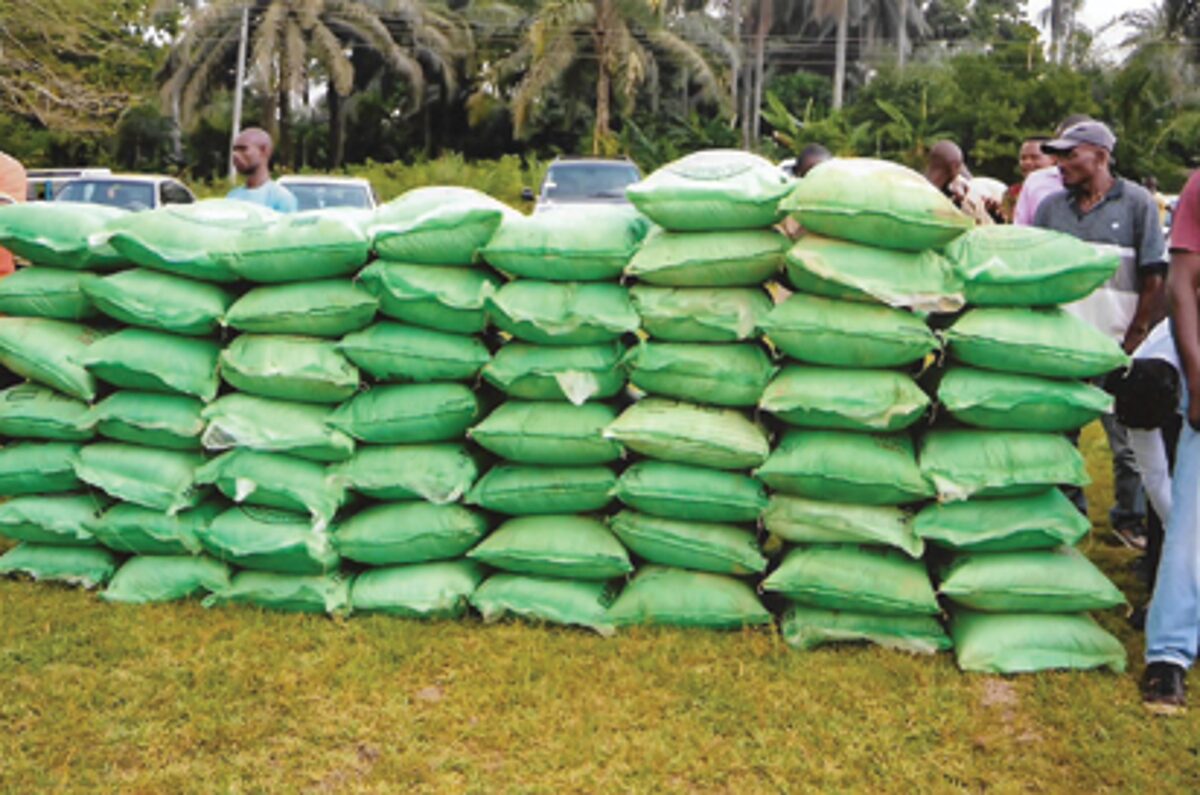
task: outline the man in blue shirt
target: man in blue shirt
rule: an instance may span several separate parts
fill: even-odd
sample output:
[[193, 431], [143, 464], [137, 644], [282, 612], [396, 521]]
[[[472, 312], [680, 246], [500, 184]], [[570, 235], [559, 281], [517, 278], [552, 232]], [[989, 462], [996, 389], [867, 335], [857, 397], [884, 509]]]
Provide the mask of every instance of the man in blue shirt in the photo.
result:
[[232, 189], [227, 198], [255, 203], [285, 213], [297, 212], [298, 206], [297, 200], [293, 194], [270, 179], [269, 163], [272, 152], [272, 142], [268, 133], [258, 128], [248, 128], [239, 133], [234, 141], [233, 160], [236, 170], [246, 178], [246, 186]]

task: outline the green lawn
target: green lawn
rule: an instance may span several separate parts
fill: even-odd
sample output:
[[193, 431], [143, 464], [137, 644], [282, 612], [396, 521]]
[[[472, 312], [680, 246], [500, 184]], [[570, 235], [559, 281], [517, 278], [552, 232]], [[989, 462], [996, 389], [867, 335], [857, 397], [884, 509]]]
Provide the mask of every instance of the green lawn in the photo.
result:
[[[794, 653], [770, 632], [630, 631], [608, 640], [584, 632], [467, 622], [423, 624], [383, 618], [354, 618], [346, 622], [229, 608], [206, 611], [195, 604], [126, 608], [102, 604], [91, 594], [50, 586], [0, 581], [0, 793], [50, 790], [144, 792], [401, 792], [405, 786], [434, 791], [810, 791], [1176, 792], [1200, 792], [1200, 703], [1183, 719], [1153, 719], [1143, 714], [1136, 692], [1142, 642], [1116, 613], [1099, 618], [1128, 645], [1131, 664], [1128, 675], [1058, 673], [1007, 678], [959, 674], [949, 654], [931, 658], [863, 647]], [[1125, 553], [1100, 523], [1084, 549], [1139, 600]], [[1091, 427], [1083, 438], [1096, 483], [1089, 492], [1095, 509], [1107, 504], [1112, 482], [1103, 461], [1102, 433]]]

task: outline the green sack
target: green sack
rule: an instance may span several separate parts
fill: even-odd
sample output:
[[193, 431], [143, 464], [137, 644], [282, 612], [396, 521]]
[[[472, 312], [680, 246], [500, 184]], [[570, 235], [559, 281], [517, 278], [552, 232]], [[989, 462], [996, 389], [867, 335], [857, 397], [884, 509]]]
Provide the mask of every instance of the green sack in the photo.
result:
[[84, 326], [51, 319], [0, 317], [0, 365], [21, 377], [50, 387], [66, 395], [85, 401], [94, 400], [97, 385], [92, 375], [78, 361], [92, 344], [102, 337], [101, 333]]
[[491, 469], [473, 488], [464, 500], [467, 504], [476, 505], [490, 511], [511, 515], [529, 515], [583, 513], [602, 511], [610, 503], [617, 480], [612, 470], [604, 466], [576, 467], [499, 466]]
[[593, 630], [604, 636], [611, 636], [615, 631], [606, 614], [616, 593], [611, 583], [600, 581], [570, 580], [503, 573], [496, 573], [489, 577], [471, 596], [471, 604], [481, 615], [485, 622], [495, 622], [512, 615], [531, 621], [560, 625], [579, 626]]
[[111, 552], [100, 547], [64, 547], [21, 543], [0, 556], [0, 575], [24, 574], [38, 581], [56, 581], [91, 589], [103, 585], [112, 577], [118, 567], [118, 558]]
[[609, 523], [612, 530], [625, 546], [646, 561], [680, 568], [734, 575], [762, 573], [768, 564], [752, 531], [735, 525], [674, 520], [650, 516], [629, 511], [621, 511], [610, 519]]
[[380, 300], [380, 314], [412, 325], [460, 334], [481, 333], [487, 325], [486, 307], [487, 299], [498, 287], [499, 283], [495, 277], [482, 270], [452, 267], [438, 267], [378, 261], [365, 268], [359, 275], [362, 285]]
[[632, 571], [633, 567], [623, 546], [604, 524], [592, 518], [567, 515], [547, 515], [522, 517], [508, 520], [470, 551], [468, 557], [493, 567], [514, 573], [587, 580], [605, 580], [622, 576]]
[[614, 494], [625, 504], [643, 513], [669, 519], [705, 522], [755, 522], [767, 505], [767, 497], [762, 483], [747, 475], [681, 464], [652, 461], [641, 461], [627, 468], [619, 479]]
[[324, 575], [310, 576], [244, 570], [233, 577], [229, 588], [214, 593], [204, 599], [203, 606], [210, 607], [226, 604], [248, 604], [267, 609], [285, 612], [327, 614], [334, 616], [347, 616], [350, 612], [350, 593], [351, 581], [336, 572]]
[[907, 307], [919, 312], [955, 312], [962, 308], [965, 302], [962, 282], [949, 262], [935, 251], [910, 252], [859, 244], [807, 233], [797, 241], [787, 254], [786, 265], [789, 281], [798, 290], [831, 298], [882, 303], [894, 307]]
[[780, 220], [779, 202], [791, 190], [791, 183], [774, 164], [756, 155], [736, 150], [716, 149], [696, 152], [662, 166], [645, 179], [627, 188], [626, 195], [635, 206], [661, 227], [678, 231], [693, 231], [755, 229], [771, 226]]
[[111, 443], [96, 443], [84, 447], [79, 454], [76, 470], [79, 479], [117, 499], [173, 514], [196, 505], [202, 496], [195, 483], [195, 471], [204, 461], [199, 454]]
[[455, 619], [463, 617], [467, 611], [470, 599], [484, 578], [482, 567], [465, 559], [372, 569], [363, 572], [355, 578], [350, 595], [351, 607], [355, 612], [378, 613], [407, 618], [428, 619]]
[[796, 293], [770, 312], [761, 325], [771, 342], [795, 359], [815, 364], [855, 368], [885, 368], [907, 366], [939, 350], [939, 341], [919, 317], [906, 311], [885, 306], [842, 301]]
[[334, 411], [329, 417], [329, 425], [361, 441], [378, 444], [405, 444], [457, 440], [464, 438], [469, 427], [478, 418], [479, 404], [473, 391], [463, 384], [436, 383], [377, 387], [360, 394]]
[[25, 383], [0, 391], [0, 436], [19, 439], [37, 439], [61, 441], [86, 441], [93, 436], [92, 428], [85, 420], [88, 410], [87, 404], [35, 384]]
[[260, 225], [234, 230], [231, 242], [234, 252], [228, 263], [231, 270], [244, 280], [258, 283], [308, 282], [353, 274], [368, 261], [371, 244], [360, 221], [371, 216], [342, 208], [334, 208], [276, 215]]
[[629, 300], [627, 288], [614, 284], [592, 284], [556, 283], [520, 280], [506, 284], [488, 299], [492, 317], [498, 327], [520, 340], [541, 345], [589, 345], [615, 341], [623, 335], [638, 330], [639, 319]]
[[143, 555], [196, 555], [202, 550], [198, 535], [227, 507], [217, 500], [209, 500], [192, 509], [172, 515], [127, 503], [116, 503], [90, 524], [90, 531], [100, 543], [116, 552]]
[[796, 366], [788, 366], [762, 392], [759, 407], [792, 425], [807, 428], [894, 432], [910, 427], [924, 415], [930, 406], [930, 399], [911, 377], [903, 373], [885, 370], [859, 370]]
[[14, 497], [0, 503], [0, 536], [19, 541], [58, 546], [92, 546], [97, 543], [90, 529], [91, 525], [105, 505], [104, 501], [88, 493], [74, 494], [30, 495]]
[[916, 654], [932, 654], [950, 649], [952, 645], [949, 637], [936, 617], [921, 615], [901, 616], [835, 611], [793, 604], [785, 612], [780, 624], [781, 633], [787, 645], [802, 651], [810, 651], [826, 644], [839, 643], [868, 643]]
[[1074, 545], [1091, 531], [1091, 523], [1058, 488], [1050, 488], [1027, 497], [975, 500], [932, 504], [921, 510], [913, 519], [912, 527], [917, 536], [941, 547], [966, 551], [999, 551], [1054, 548], [1060, 545]]
[[973, 309], [957, 320], [945, 334], [951, 356], [964, 363], [991, 370], [1061, 378], [1091, 378], [1128, 365], [1129, 359], [1115, 342], [1088, 324], [1060, 308], [1038, 309], [996, 309]]
[[746, 469], [763, 464], [769, 453], [769, 443], [765, 431], [736, 409], [706, 407], [656, 398], [645, 398], [630, 406], [604, 430], [604, 438], [615, 440], [638, 453], [661, 460], [729, 470]]
[[345, 489], [338, 482], [327, 478], [325, 468], [313, 462], [284, 455], [260, 453], [249, 450], [233, 450], [207, 462], [196, 471], [196, 482], [200, 484], [215, 484], [220, 492], [233, 502], [277, 508], [311, 515], [316, 530], [323, 530], [329, 526], [338, 510], [346, 501]]
[[943, 246], [974, 226], [973, 220], [962, 212], [921, 174], [895, 163], [865, 158], [838, 159], [823, 162], [810, 171], [781, 203], [781, 209], [794, 215], [807, 231], [873, 246], [912, 251], [921, 251]]
[[502, 346], [483, 369], [483, 377], [510, 397], [527, 400], [567, 400], [579, 406], [591, 399], [607, 399], [618, 395], [625, 387], [625, 373], [620, 364], [625, 348], [619, 342], [596, 345], [551, 347], [511, 343]]
[[209, 403], [215, 398], [219, 389], [217, 366], [220, 349], [215, 342], [205, 339], [182, 337], [168, 333], [128, 327], [97, 341], [74, 358], [97, 377], [119, 388], [190, 395]]
[[345, 401], [357, 392], [360, 384], [359, 371], [342, 355], [334, 342], [306, 337], [275, 335], [245, 335], [240, 336], [221, 353], [219, 361], [221, 377], [237, 390], [257, 396], [297, 402], [331, 404]]
[[506, 460], [519, 463], [558, 466], [580, 466], [610, 463], [619, 459], [623, 453], [620, 444], [604, 437], [604, 430], [615, 418], [615, 411], [605, 404], [589, 403], [580, 406], [564, 403], [511, 401], [501, 405], [482, 422], [470, 429], [469, 437], [488, 451]]
[[954, 418], [966, 424], [986, 429], [1064, 432], [1078, 429], [1112, 410], [1113, 398], [1094, 385], [1076, 381], [1054, 380], [1011, 373], [1000, 373], [963, 367], [955, 367], [947, 370], [940, 382], [937, 392], [938, 400]]
[[220, 321], [233, 300], [226, 290], [216, 285], [146, 269], [132, 269], [85, 283], [83, 289], [87, 297], [102, 313], [122, 323], [155, 330], [191, 336], [205, 336], [216, 332]]
[[842, 503], [773, 494], [762, 518], [764, 527], [771, 533], [786, 541], [799, 544], [859, 544], [883, 546], [899, 549], [914, 559], [921, 558], [925, 550], [924, 541], [915, 533], [906, 513], [897, 507]]
[[84, 285], [99, 281], [95, 275], [79, 271], [41, 267], [23, 267], [0, 279], [0, 314], [14, 316], [39, 317], [70, 321], [84, 320], [97, 314], [88, 296], [84, 291]]
[[321, 574], [337, 570], [340, 560], [328, 534], [314, 529], [308, 517], [302, 514], [255, 506], [239, 506], [221, 513], [199, 532], [200, 542], [210, 555], [243, 568], [290, 574]]
[[479, 475], [476, 461], [464, 446], [456, 444], [430, 444], [399, 446], [365, 446], [358, 449], [352, 458], [330, 469], [330, 481], [373, 499], [386, 501], [423, 500], [437, 504], [456, 502], [466, 494]]
[[108, 223], [132, 215], [126, 210], [90, 203], [40, 201], [36, 202], [20, 202], [0, 207], [0, 245], [35, 265], [86, 270], [108, 270], [125, 264], [125, 259], [107, 244], [90, 245], [90, 238], [103, 230]]
[[923, 438], [919, 457], [921, 472], [936, 488], [940, 501], [962, 500], [972, 497], [1018, 496], [1035, 494], [1050, 486], [1068, 484], [1082, 487], [1090, 483], [1084, 460], [1079, 452], [1066, 437], [1058, 434], [1014, 431], [954, 430], [933, 430]]
[[334, 546], [344, 558], [371, 565], [389, 565], [426, 562], [460, 557], [470, 549], [488, 532], [488, 521], [484, 516], [460, 505], [436, 505], [420, 501], [378, 505], [363, 510], [338, 525], [334, 534]]
[[212, 403], [203, 410], [202, 416], [208, 423], [202, 439], [205, 449], [218, 451], [236, 448], [244, 448], [261, 452], [284, 453], [323, 463], [346, 461], [354, 454], [355, 442], [350, 436], [333, 426], [333, 413], [325, 406], [287, 402], [240, 394], [230, 394]]
[[107, 602], [130, 604], [143, 604], [176, 601], [229, 588], [231, 572], [227, 564], [202, 556], [141, 556], [132, 558], [120, 568], [100, 597]]
[[364, 328], [374, 318], [380, 301], [362, 286], [349, 281], [335, 279], [253, 288], [229, 306], [222, 323], [244, 333], [296, 334], [321, 337], [337, 337]]
[[230, 283], [239, 278], [231, 267], [240, 238], [237, 232], [249, 228], [257, 229], [280, 216], [274, 210], [249, 202], [227, 199], [208, 199], [189, 204], [168, 205], [151, 211], [124, 214], [106, 225], [104, 234], [109, 244], [128, 261], [140, 266], [206, 281]]
[[618, 280], [649, 228], [647, 220], [633, 208], [619, 204], [555, 208], [553, 212], [508, 216], [482, 252], [483, 257], [497, 270], [514, 277], [553, 281], [586, 282]]
[[826, 609], [887, 615], [938, 615], [939, 606], [924, 563], [909, 557], [898, 550], [849, 545], [818, 545], [793, 548], [760, 587], [763, 591], [779, 593], [796, 602]]
[[761, 346], [752, 343], [736, 344], [652, 343], [642, 342], [630, 351], [625, 359], [631, 383], [639, 389], [649, 394], [720, 406], [751, 407], [756, 405], [777, 369]]
[[649, 565], [641, 567], [608, 611], [608, 618], [615, 626], [644, 625], [659, 625], [721, 629], [740, 629], [744, 627], [771, 624], [774, 618], [763, 606], [749, 584], [730, 576]]
[[630, 289], [631, 302], [640, 317], [643, 329], [652, 339], [674, 342], [708, 342], [717, 343], [741, 341], [757, 337], [758, 328], [773, 306], [770, 298], [764, 290], [753, 288], [670, 288], [636, 285]]
[[1106, 667], [1118, 674], [1126, 669], [1126, 650], [1119, 640], [1104, 630], [1088, 614], [989, 614], [959, 609], [954, 611], [949, 627], [959, 668], [964, 671], [1000, 674], [1008, 674], [1060, 669], [1086, 670]]
[[486, 245], [504, 219], [517, 216], [516, 212], [501, 202], [479, 191], [465, 187], [436, 186], [412, 189], [376, 209], [370, 229], [374, 249], [380, 257], [428, 265], [466, 265], [475, 261], [477, 252]]
[[378, 380], [412, 382], [449, 381], [473, 381], [491, 357], [487, 347], [476, 337], [448, 333], [384, 322], [347, 336], [338, 343], [337, 349], [356, 365]]
[[958, 605], [985, 612], [1002, 613], [1058, 613], [1108, 609], [1127, 604], [1124, 595], [1093, 563], [1072, 547], [1060, 547], [1052, 550], [960, 553], [941, 571], [939, 593]]
[[1086, 297], [1112, 277], [1120, 265], [1120, 257], [1115, 248], [1083, 241], [1071, 235], [1031, 226], [991, 225], [976, 228], [954, 240], [944, 251], [965, 283], [967, 301], [974, 305], [1023, 307], [1071, 303]]
[[85, 416], [83, 422], [86, 427], [94, 427], [99, 434], [110, 439], [146, 446], [180, 450], [200, 450], [205, 423], [202, 417], [203, 404], [197, 399], [180, 395], [172, 395], [126, 391], [121, 391], [112, 394], [92, 408]]
[[32, 494], [57, 493], [79, 490], [83, 485], [75, 473], [81, 447], [77, 444], [61, 442], [31, 443], [8, 444], [0, 449], [0, 498]]
[[665, 287], [749, 287], [762, 284], [777, 275], [783, 266], [789, 238], [774, 230], [762, 230], [677, 233], [658, 231], [649, 236], [625, 269], [625, 274], [647, 284]]
[[934, 496], [934, 489], [918, 465], [911, 439], [905, 435], [870, 434], [839, 431], [789, 431], [756, 475], [772, 489], [795, 496], [821, 500], [869, 505], [896, 505], [919, 501]]

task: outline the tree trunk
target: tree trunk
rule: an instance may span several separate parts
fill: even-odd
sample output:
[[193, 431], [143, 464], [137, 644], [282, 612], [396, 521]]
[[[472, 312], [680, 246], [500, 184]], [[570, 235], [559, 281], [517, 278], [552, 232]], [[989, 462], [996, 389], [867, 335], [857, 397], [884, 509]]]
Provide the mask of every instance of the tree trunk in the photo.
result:
[[838, 19], [832, 106], [835, 111], [843, 108], [846, 73], [847, 43], [849, 0], [842, 0]]
[[759, 10], [755, 44], [755, 73], [752, 130], [753, 144], [757, 147], [761, 134], [761, 110], [763, 98], [765, 75], [765, 45], [768, 34], [773, 24], [773, 0], [759, 0]]
[[330, 143], [329, 160], [329, 166], [331, 170], [340, 169], [344, 156], [345, 122], [345, 103], [342, 97], [330, 86], [329, 95], [329, 139]]
[[1050, 10], [1051, 61], [1055, 63], [1062, 63], [1063, 27], [1063, 0], [1052, 0]]
[[910, 0], [900, 0], [899, 9], [899, 15], [897, 37], [897, 63], [898, 69], [903, 70], [905, 66], [908, 43], [907, 28], [908, 7]]
[[739, 86], [741, 78], [742, 61], [741, 56], [742, 0], [733, 0], [732, 15], [731, 21], [732, 25], [732, 38], [733, 46], [730, 60], [731, 80], [731, 106], [736, 114], [740, 114], [740, 99]]
[[291, 136], [290, 101], [290, 95], [287, 87], [281, 87], [279, 91], [279, 139], [277, 143], [279, 154], [278, 163], [288, 170], [293, 170], [293, 150]]
[[604, 153], [610, 135], [611, 95], [610, 55], [608, 47], [607, 33], [611, 18], [611, 0], [598, 0], [596, 27], [594, 34], [598, 74], [597, 79], [595, 116], [593, 136], [593, 155], [600, 155]]

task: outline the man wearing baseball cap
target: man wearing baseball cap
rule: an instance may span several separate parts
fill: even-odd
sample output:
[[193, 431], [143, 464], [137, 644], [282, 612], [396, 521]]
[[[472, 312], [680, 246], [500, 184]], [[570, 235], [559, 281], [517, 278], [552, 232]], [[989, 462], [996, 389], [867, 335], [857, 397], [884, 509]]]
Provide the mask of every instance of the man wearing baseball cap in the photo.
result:
[[[1116, 247], [1122, 263], [1113, 277], [1088, 297], [1065, 308], [1116, 340], [1128, 354], [1138, 347], [1153, 326], [1165, 316], [1166, 248], [1155, 200], [1145, 188], [1111, 173], [1115, 136], [1105, 123], [1089, 119], [1070, 126], [1042, 145], [1044, 151], [1057, 157], [1064, 190], [1046, 197], [1038, 207], [1033, 225], [1067, 233], [1088, 242]], [[1112, 451], [1117, 504], [1110, 512], [1113, 527], [1122, 543], [1142, 549], [1145, 544], [1143, 491], [1125, 429], [1111, 414], [1102, 418]]]

